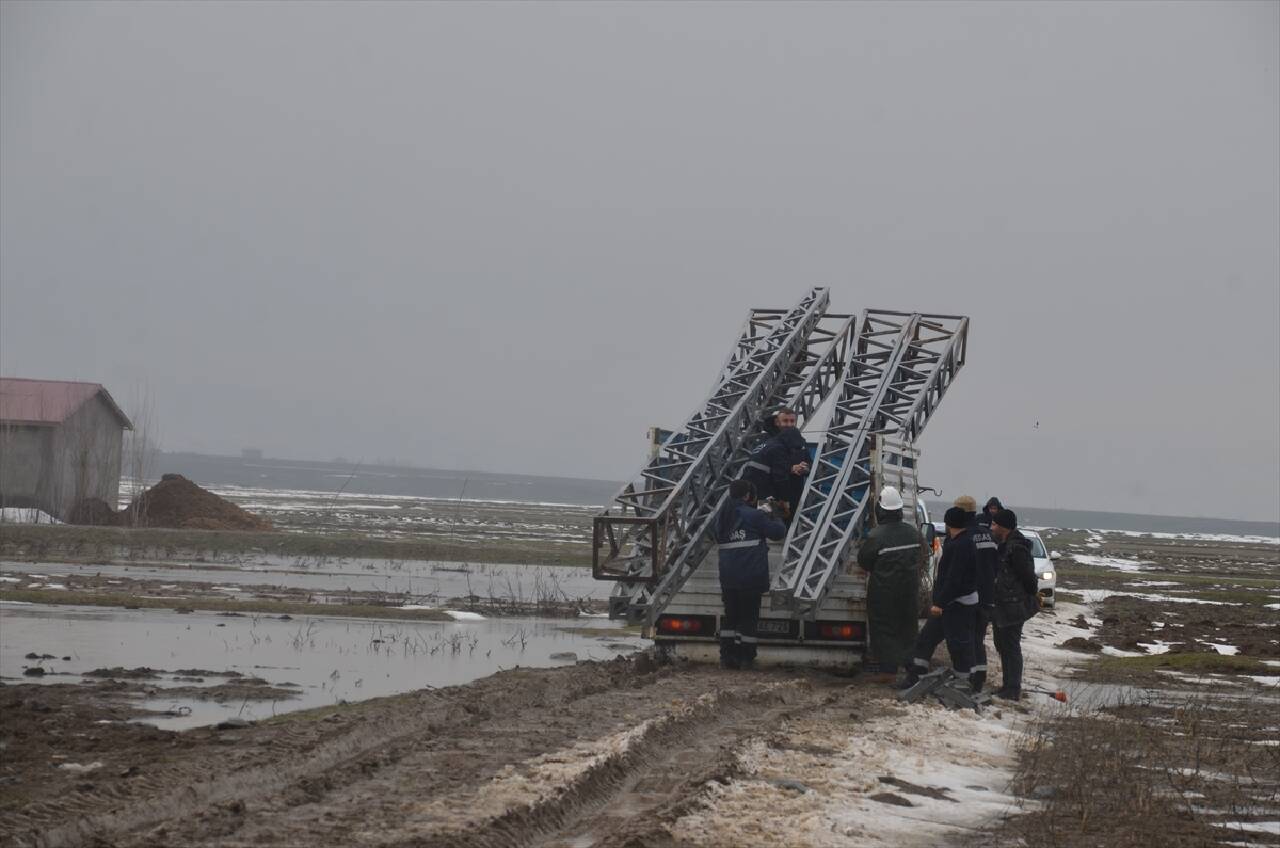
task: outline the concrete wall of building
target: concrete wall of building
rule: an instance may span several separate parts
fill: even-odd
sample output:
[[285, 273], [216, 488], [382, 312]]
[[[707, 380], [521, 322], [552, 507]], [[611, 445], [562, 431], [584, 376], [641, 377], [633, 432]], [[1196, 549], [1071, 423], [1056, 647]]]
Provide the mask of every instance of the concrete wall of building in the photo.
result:
[[115, 509], [118, 495], [123, 449], [123, 428], [106, 402], [99, 395], [84, 404], [55, 429], [52, 440], [53, 469], [48, 478], [53, 488], [47, 493], [48, 510], [58, 518], [65, 518], [75, 505], [88, 498], [100, 499]]
[[0, 423], [0, 505], [8, 506], [45, 508], [47, 497], [45, 471], [52, 463], [52, 439], [55, 428], [48, 426], [12, 425]]

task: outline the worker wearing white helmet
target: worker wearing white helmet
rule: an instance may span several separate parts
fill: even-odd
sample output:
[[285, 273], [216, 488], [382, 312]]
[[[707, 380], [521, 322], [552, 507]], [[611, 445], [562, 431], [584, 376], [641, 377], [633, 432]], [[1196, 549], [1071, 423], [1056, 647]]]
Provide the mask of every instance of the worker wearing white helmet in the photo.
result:
[[890, 485], [880, 490], [876, 511], [878, 523], [860, 544], [857, 557], [859, 566], [869, 573], [867, 592], [869, 635], [867, 666], [877, 682], [893, 683], [899, 668], [908, 664], [917, 637], [919, 605], [918, 590], [920, 569], [924, 566], [926, 551], [919, 529], [903, 520], [904, 503], [899, 491]]

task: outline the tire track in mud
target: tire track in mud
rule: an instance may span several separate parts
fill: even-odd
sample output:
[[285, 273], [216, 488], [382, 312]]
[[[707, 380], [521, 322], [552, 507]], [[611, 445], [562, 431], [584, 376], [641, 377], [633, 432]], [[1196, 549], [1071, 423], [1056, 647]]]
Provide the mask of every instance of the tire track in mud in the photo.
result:
[[[292, 716], [224, 736], [210, 745], [176, 749], [167, 764], [148, 764], [147, 773], [125, 785], [106, 786], [85, 792], [41, 799], [0, 818], [0, 845], [45, 848], [85, 845], [167, 844], [177, 840], [154, 832], [166, 822], [226, 819], [226, 811], [245, 810], [245, 798], [301, 793], [305, 797], [318, 794], [325, 783], [341, 783], [351, 773], [370, 773], [394, 761], [397, 754], [424, 740], [448, 737], [469, 725], [484, 721], [494, 711], [515, 714], [532, 707], [559, 704], [638, 682], [628, 660], [559, 669], [508, 671], [465, 686], [419, 692]], [[206, 844], [202, 837], [192, 833], [191, 844]]]
[[[41, 846], [200, 846], [297, 845], [456, 846], [460, 847], [622, 845], [645, 832], [647, 845], [670, 841], [663, 826], [693, 804], [708, 781], [731, 779], [737, 767], [736, 751], [797, 711], [809, 713], [841, 697], [848, 683], [823, 674], [790, 671], [729, 674], [705, 667], [637, 671], [629, 659], [560, 669], [509, 671], [466, 686], [374, 701], [324, 713], [286, 718], [243, 739], [247, 752], [223, 748], [168, 768], [165, 786], [137, 785], [126, 799], [103, 794], [77, 806], [62, 804], [63, 821], [9, 844]], [[315, 727], [341, 721], [341, 731], [317, 734]]]
[[[823, 700], [807, 682], [792, 680], [758, 681], [746, 676], [719, 690], [702, 696], [687, 707], [648, 721], [623, 736], [627, 744], [617, 745], [602, 739], [606, 753], [531, 803], [519, 803], [516, 798], [504, 799], [506, 810], [485, 819], [483, 801], [474, 795], [451, 802], [459, 809], [480, 809], [483, 815], [458, 825], [435, 828], [408, 838], [381, 844], [396, 847], [449, 845], [459, 848], [490, 848], [600, 845], [633, 840], [641, 830], [659, 837], [662, 822], [669, 818], [659, 814], [693, 802], [700, 787], [711, 779], [729, 780], [736, 768], [735, 748], [747, 738], [761, 734], [792, 712], [810, 710]], [[501, 784], [500, 779], [477, 793]]]

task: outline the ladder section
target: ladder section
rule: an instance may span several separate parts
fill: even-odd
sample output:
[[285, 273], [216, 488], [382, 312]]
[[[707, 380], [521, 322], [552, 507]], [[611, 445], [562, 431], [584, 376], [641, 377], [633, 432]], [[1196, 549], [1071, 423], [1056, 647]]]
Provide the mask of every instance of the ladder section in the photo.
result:
[[[720, 476], [718, 495], [700, 506], [689, 519], [694, 531], [669, 555], [667, 564], [657, 581], [638, 581], [620, 584], [610, 601], [610, 612], [613, 617], [626, 617], [631, 623], [642, 622], [652, 630], [658, 617], [701, 564], [715, 544], [714, 529], [715, 518], [727, 500], [727, 483], [740, 476], [747, 459], [766, 437], [752, 422], [748, 422], [752, 430], [741, 441]], [[767, 410], [783, 404], [795, 410], [801, 428], [840, 381], [852, 340], [856, 317], [847, 315], [827, 315], [815, 328], [785, 379], [765, 406]]]
[[744, 437], [782, 383], [826, 309], [829, 297], [827, 289], [813, 288], [771, 328], [767, 335], [747, 347], [742, 336], [721, 373], [721, 379], [711, 395], [679, 431], [664, 443], [658, 453], [593, 521], [593, 575], [598, 579], [622, 580], [653, 579], [662, 572], [668, 554], [684, 543], [692, 529], [690, 519], [718, 494], [725, 467]]
[[771, 589], [771, 607], [792, 610], [797, 617], [813, 617], [830, 587], [833, 577], [843, 570], [849, 551], [865, 525], [872, 476], [871, 457], [875, 434], [892, 434], [900, 441], [915, 442], [964, 361], [968, 319], [960, 316], [939, 316], [883, 311], [865, 311], [862, 318], [827, 434], [810, 474], [802, 500], [784, 543], [782, 564]]

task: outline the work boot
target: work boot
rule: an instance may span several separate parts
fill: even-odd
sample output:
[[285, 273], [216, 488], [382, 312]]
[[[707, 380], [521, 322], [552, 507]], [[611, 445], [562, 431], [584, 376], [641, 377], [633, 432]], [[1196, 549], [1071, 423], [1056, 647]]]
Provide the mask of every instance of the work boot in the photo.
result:
[[970, 673], [969, 680], [971, 688], [974, 693], [981, 693], [985, 686], [987, 675], [987, 671], [975, 671]]
[[994, 693], [994, 697], [1004, 700], [1017, 702], [1021, 699], [1021, 693], [1017, 690], [1003, 688]]

